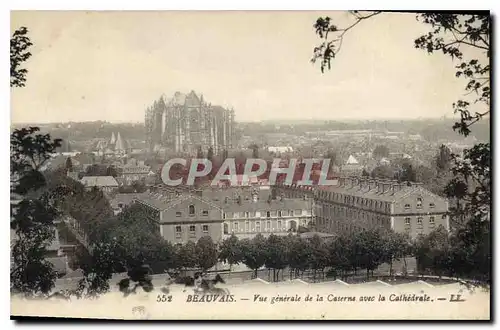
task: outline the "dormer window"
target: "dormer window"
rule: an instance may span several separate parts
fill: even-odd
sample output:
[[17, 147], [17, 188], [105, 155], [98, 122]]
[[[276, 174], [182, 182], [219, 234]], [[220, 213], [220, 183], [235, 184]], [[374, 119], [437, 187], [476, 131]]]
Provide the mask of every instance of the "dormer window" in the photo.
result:
[[189, 205], [189, 216], [194, 216], [195, 214], [195, 206], [193, 205]]
[[181, 217], [182, 216], [182, 212], [178, 211], [176, 213], [176, 217]]
[[430, 208], [434, 208], [435, 206], [435, 204], [434, 203], [430, 203], [429, 206]]
[[406, 209], [410, 209], [411, 207], [411, 205], [409, 204], [405, 204], [404, 208]]
[[269, 211], [266, 212], [266, 217], [269, 218], [270, 218], [271, 214], [271, 212]]
[[203, 216], [208, 216], [209, 213], [208, 210], [203, 210], [202, 213]]
[[416, 207], [418, 208], [422, 208], [422, 198], [417, 198], [417, 203]]

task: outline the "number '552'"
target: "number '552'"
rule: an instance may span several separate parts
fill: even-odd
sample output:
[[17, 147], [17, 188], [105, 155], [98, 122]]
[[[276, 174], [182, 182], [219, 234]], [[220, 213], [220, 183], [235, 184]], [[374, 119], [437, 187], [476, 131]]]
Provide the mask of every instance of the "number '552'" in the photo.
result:
[[157, 295], [157, 302], [171, 302], [172, 300], [172, 296], [170, 295], [160, 294], [162, 295], [158, 294], [160, 295]]

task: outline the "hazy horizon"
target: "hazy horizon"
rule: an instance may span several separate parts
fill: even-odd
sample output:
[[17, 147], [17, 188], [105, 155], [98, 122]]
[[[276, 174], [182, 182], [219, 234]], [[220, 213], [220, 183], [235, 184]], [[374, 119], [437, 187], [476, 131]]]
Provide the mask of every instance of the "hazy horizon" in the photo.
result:
[[413, 47], [414, 39], [428, 31], [427, 26], [415, 20], [415, 14], [385, 13], [359, 24], [345, 36], [341, 52], [332, 63], [332, 70], [321, 74], [319, 67], [310, 63], [313, 47], [320, 43], [312, 26], [318, 16], [330, 16], [336, 25], [343, 26], [351, 22], [348, 12], [309, 11], [257, 12], [154, 12], [90, 12], [12, 11], [11, 16], [11, 31], [26, 25], [33, 43], [32, 56], [24, 66], [29, 70], [26, 88], [11, 88], [11, 123], [36, 123], [97, 121], [142, 123], [147, 106], [164, 94], [169, 98], [177, 91], [187, 93], [193, 90], [213, 104], [234, 108], [237, 123], [275, 120], [396, 120], [453, 117], [452, 103], [464, 94], [464, 81], [455, 77], [455, 63], [448, 57], [438, 53], [430, 55]]

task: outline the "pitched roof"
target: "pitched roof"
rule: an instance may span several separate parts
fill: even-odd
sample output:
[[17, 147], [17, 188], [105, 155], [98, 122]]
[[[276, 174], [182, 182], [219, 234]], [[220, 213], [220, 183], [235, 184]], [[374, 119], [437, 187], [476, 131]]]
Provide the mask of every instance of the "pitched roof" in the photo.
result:
[[118, 183], [113, 176], [85, 176], [81, 179], [81, 183], [88, 187], [90, 186], [103, 187], [118, 187]]
[[219, 205], [211, 201], [197, 196], [189, 193], [186, 193], [180, 196], [174, 192], [169, 193], [155, 193], [157, 194], [150, 193], [146, 193], [141, 195], [134, 199], [142, 203], [150, 206], [162, 211], [169, 209], [187, 200], [191, 199], [195, 199], [218, 209], [220, 209]]
[[247, 211], [252, 212], [265, 210], [267, 211], [290, 210], [294, 210], [299, 209], [303, 210], [311, 209], [312, 205], [310, 200], [305, 200], [300, 198], [288, 199], [284, 198], [283, 200], [272, 200], [270, 203], [265, 200], [260, 200], [256, 202], [249, 200], [243, 200], [240, 204], [232, 201], [226, 204], [223, 200], [218, 202], [220, 208], [227, 212], [243, 212]]
[[142, 197], [143, 196], [147, 195], [149, 193], [117, 193], [110, 201], [110, 203], [112, 207], [118, 207], [119, 204], [129, 205], [130, 204], [135, 200]]
[[354, 156], [350, 155], [346, 163], [347, 164], [359, 164], [359, 163]]
[[[390, 202], [394, 202], [399, 199], [404, 198], [412, 194], [423, 193], [428, 195], [432, 195], [433, 197], [439, 199], [443, 198], [432, 193], [419, 185], [413, 185], [409, 186], [405, 183], [400, 183], [400, 189], [396, 191], [389, 189], [384, 192], [379, 191], [376, 187], [371, 189], [368, 187], [362, 187], [358, 185], [352, 186], [326, 186], [322, 187], [321, 191], [332, 192], [343, 194], [350, 196], [359, 197]], [[391, 184], [390, 182], [386, 182], [386, 184]]]
[[186, 97], [186, 105], [189, 106], [199, 106], [201, 103], [199, 98], [194, 91], [191, 91]]

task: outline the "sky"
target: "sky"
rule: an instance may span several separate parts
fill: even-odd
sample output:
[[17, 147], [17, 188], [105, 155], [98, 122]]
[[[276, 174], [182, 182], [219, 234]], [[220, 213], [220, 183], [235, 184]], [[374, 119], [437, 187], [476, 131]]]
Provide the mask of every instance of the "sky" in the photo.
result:
[[341, 50], [332, 64], [331, 70], [322, 74], [319, 67], [310, 62], [313, 49], [320, 41], [312, 26], [318, 16], [329, 16], [340, 27], [353, 23], [352, 16], [346, 12], [283, 11], [279, 12], [154, 12], [87, 12], [13, 11], [11, 15], [11, 32], [21, 26], [27, 26], [33, 43], [32, 56], [24, 66], [29, 70], [26, 88], [11, 88], [11, 119], [13, 123], [35, 122], [39, 123], [104, 120], [112, 122], [143, 122], [146, 107], [163, 94], [170, 97], [177, 91], [187, 93], [193, 90], [213, 104], [234, 108], [237, 121], [308, 119], [320, 120], [414, 118], [453, 116], [452, 103], [464, 94], [464, 81], [455, 77], [454, 64], [450, 58], [440, 54], [430, 55], [413, 47], [415, 38], [427, 32], [429, 28], [416, 20], [414, 14], [383, 14], [362, 22], [345, 35]]

